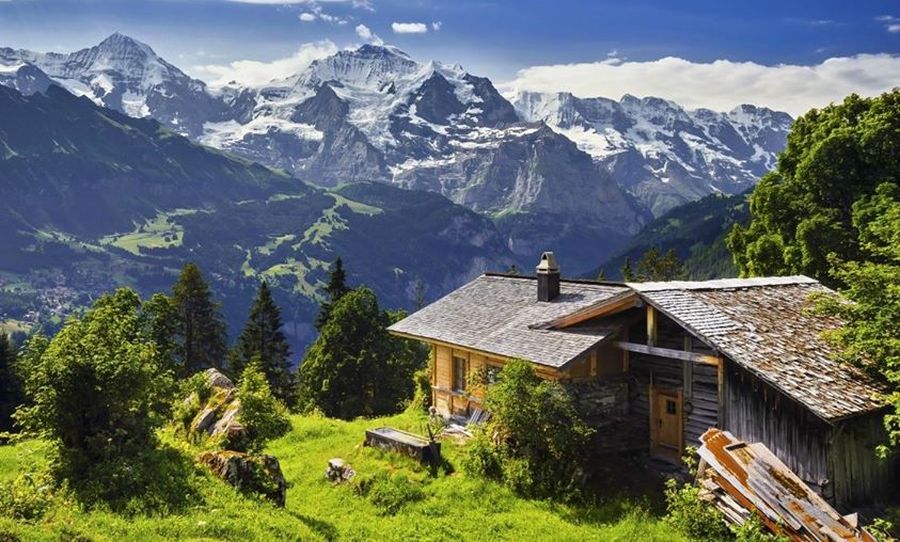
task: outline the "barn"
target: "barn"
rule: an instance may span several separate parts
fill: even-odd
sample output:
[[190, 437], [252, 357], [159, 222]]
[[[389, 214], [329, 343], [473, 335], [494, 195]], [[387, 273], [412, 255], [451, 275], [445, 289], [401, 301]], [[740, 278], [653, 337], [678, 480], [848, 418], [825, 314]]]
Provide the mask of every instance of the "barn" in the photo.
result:
[[[617, 283], [562, 279], [553, 253], [543, 253], [535, 277], [487, 273], [388, 328], [392, 334], [429, 343], [433, 353], [432, 376], [433, 405], [443, 416], [464, 418], [481, 409], [485, 389], [508, 360], [518, 357], [532, 362], [540, 377], [561, 380], [573, 391], [585, 415], [598, 430], [598, 446], [603, 453], [640, 450], [664, 460], [678, 462], [686, 447], [699, 445], [699, 436], [711, 426], [726, 430], [743, 440], [762, 442], [815, 491], [840, 508], [874, 503], [891, 496], [898, 486], [898, 458], [879, 459], [874, 449], [885, 442], [883, 383], [852, 366], [837, 362], [823, 332], [840, 326], [840, 321], [813, 311], [812, 295], [837, 295], [813, 279], [804, 276], [637, 283]], [[479, 375], [486, 386], [472, 386], [473, 375]]]

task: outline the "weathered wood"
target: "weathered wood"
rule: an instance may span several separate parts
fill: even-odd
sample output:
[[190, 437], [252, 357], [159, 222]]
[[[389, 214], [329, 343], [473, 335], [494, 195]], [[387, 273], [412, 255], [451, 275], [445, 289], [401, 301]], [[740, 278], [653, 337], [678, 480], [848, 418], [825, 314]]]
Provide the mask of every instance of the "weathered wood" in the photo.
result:
[[651, 347], [657, 345], [657, 314], [655, 308], [648, 304], [646, 310], [647, 346]]
[[620, 312], [633, 308], [643, 306], [643, 302], [637, 294], [633, 292], [626, 292], [613, 298], [607, 300], [599, 304], [573, 313], [557, 319], [550, 322], [546, 327], [550, 329], [559, 329], [569, 327], [593, 319], [614, 314]]
[[640, 353], [667, 358], [676, 359], [712, 365], [718, 365], [722, 359], [717, 357], [690, 352], [686, 352], [677, 350], [621, 341], [617, 341], [612, 344], [620, 349], [632, 352]]

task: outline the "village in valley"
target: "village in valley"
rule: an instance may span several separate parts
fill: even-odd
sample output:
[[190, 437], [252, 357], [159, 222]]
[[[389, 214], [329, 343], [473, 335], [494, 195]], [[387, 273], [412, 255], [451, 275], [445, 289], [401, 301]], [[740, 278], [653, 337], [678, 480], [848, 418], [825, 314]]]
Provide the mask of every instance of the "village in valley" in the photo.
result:
[[659, 2], [392, 2], [381, 0], [86, 1], [0, 0], [0, 435], [0, 541], [515, 541], [888, 542], [900, 540], [900, 85], [900, 13], [876, 0], [749, 6]]

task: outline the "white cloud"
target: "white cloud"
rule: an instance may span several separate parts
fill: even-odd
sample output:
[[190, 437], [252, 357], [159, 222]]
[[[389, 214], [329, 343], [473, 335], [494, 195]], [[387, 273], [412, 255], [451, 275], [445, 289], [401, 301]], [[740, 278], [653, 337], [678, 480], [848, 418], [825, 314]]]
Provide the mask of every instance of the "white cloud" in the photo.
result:
[[887, 31], [892, 33], [896, 33], [900, 32], [900, 17], [896, 17], [891, 15], [884, 15], [876, 17], [875, 16], [875, 20], [885, 24], [885, 27]]
[[391, 26], [394, 33], [401, 34], [420, 34], [428, 32], [428, 27], [425, 23], [415, 22], [407, 23], [393, 22]]
[[257, 87], [262, 86], [273, 80], [285, 78], [298, 73], [305, 69], [315, 60], [335, 54], [338, 50], [337, 46], [329, 40], [304, 44], [291, 56], [269, 62], [263, 62], [252, 60], [242, 60], [234, 61], [226, 65], [208, 65], [194, 66], [191, 70], [194, 75], [206, 81], [213, 87], [219, 87], [234, 81], [243, 86]]
[[304, 12], [299, 15], [299, 20], [306, 22], [308, 22], [315, 21], [317, 17], [314, 13]]
[[641, 96], [656, 96], [673, 100], [688, 108], [704, 107], [716, 110], [728, 110], [742, 103], [750, 103], [786, 111], [794, 115], [841, 100], [848, 94], [875, 95], [891, 89], [900, 82], [900, 55], [882, 54], [866, 54], [849, 57], [831, 58], [817, 65], [781, 65], [768, 66], [755, 63], [720, 60], [709, 63], [698, 63], [675, 57], [643, 62], [609, 62], [618, 59], [610, 58], [600, 62], [559, 65], [536, 66], [521, 70], [515, 80], [500, 86], [506, 94], [521, 90], [550, 92], [567, 91], [582, 97], [602, 96], [617, 99], [626, 93]]
[[438, 31], [441, 29], [442, 25], [442, 21], [436, 21], [431, 23], [431, 26], [434, 31]]
[[383, 40], [373, 32], [370, 28], [363, 24], [360, 24], [355, 27], [356, 34], [362, 39], [368, 42], [372, 43], [376, 45], [383, 45]]

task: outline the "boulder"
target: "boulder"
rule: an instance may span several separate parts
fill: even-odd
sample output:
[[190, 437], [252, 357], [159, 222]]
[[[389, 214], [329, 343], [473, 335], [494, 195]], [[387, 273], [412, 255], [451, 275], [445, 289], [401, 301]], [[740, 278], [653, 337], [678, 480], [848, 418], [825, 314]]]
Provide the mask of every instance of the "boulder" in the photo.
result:
[[204, 452], [198, 456], [198, 462], [209, 468], [211, 472], [242, 492], [262, 495], [271, 500], [276, 506], [284, 507], [285, 503], [287, 484], [282, 472], [277, 458], [266, 454], [254, 455], [226, 450]]
[[210, 387], [230, 390], [235, 389], [234, 383], [226, 376], [215, 368], [210, 368], [205, 371]]
[[354, 469], [341, 458], [333, 458], [328, 461], [328, 466], [325, 471], [325, 478], [334, 483], [339, 483], [350, 480], [356, 473]]

